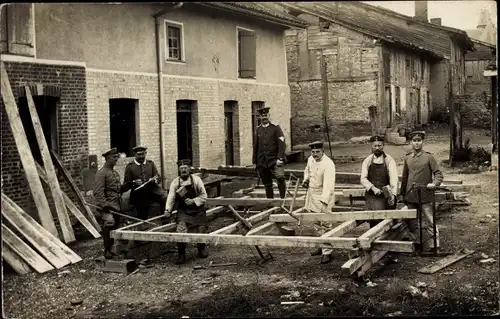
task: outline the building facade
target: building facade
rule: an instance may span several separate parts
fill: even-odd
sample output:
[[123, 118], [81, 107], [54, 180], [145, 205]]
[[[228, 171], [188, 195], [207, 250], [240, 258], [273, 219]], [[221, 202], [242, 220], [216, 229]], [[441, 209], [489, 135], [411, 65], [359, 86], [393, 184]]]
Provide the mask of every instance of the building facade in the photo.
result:
[[[227, 164], [251, 165], [253, 128], [256, 124], [255, 109], [263, 105], [269, 106], [272, 120], [283, 128], [286, 139], [290, 140], [290, 95], [287, 77], [284, 38], [284, 30], [290, 27], [303, 27], [305, 23], [294, 17], [253, 4], [196, 3], [144, 4], [38, 4], [16, 4], [2, 7], [2, 57], [19, 105], [23, 103], [23, 84], [39, 88], [34, 94], [40, 114], [49, 114], [43, 123], [49, 146], [59, 154], [77, 182], [82, 186], [81, 172], [93, 161], [102, 166], [103, 160], [100, 154], [111, 147], [117, 147], [123, 158], [119, 160], [118, 169], [122, 171], [132, 155], [132, 147], [140, 144], [148, 147], [148, 156], [161, 169], [166, 187], [177, 174], [176, 162], [180, 158], [190, 158], [195, 166], [212, 167]], [[29, 199], [24, 176], [6, 117], [2, 115], [2, 173], [3, 191], [22, 205]]]

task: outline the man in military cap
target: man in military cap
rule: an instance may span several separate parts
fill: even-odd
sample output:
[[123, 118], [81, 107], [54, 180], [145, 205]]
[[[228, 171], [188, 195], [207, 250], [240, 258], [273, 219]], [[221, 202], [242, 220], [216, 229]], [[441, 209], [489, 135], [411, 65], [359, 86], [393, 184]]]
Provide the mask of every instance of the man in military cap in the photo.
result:
[[99, 207], [102, 213], [103, 228], [102, 233], [104, 245], [104, 257], [110, 260], [113, 256], [112, 249], [114, 241], [110, 236], [110, 231], [117, 228], [119, 221], [119, 216], [111, 214], [111, 211], [121, 212], [121, 195], [123, 191], [121, 184], [119, 173], [114, 168], [118, 160], [119, 156], [116, 148], [112, 148], [101, 155], [105, 158], [105, 162], [103, 166], [96, 174], [94, 183], [93, 194], [95, 201], [95, 205]]
[[[433, 248], [433, 239], [432, 192], [435, 188], [440, 186], [443, 180], [443, 174], [434, 156], [430, 153], [423, 150], [423, 142], [425, 135], [425, 131], [413, 131], [410, 135], [412, 150], [405, 156], [401, 185], [400, 194], [408, 208], [413, 209], [418, 208], [418, 202], [422, 203], [422, 235], [423, 249], [426, 250]], [[419, 225], [416, 219], [408, 220], [409, 229], [418, 239], [419, 235], [418, 227]], [[437, 230], [436, 234], [438, 247], [439, 247], [439, 233]]]
[[[207, 197], [207, 193], [201, 178], [191, 174], [191, 160], [181, 160], [178, 162], [179, 172], [179, 176], [171, 182], [165, 210], [165, 216], [169, 217], [173, 210], [177, 210], [176, 219], [177, 226], [175, 230], [179, 233], [186, 233], [191, 232], [200, 233], [204, 233], [208, 232], [207, 219], [205, 204]], [[175, 263], [180, 264], [185, 263], [186, 258], [185, 254], [187, 243], [177, 243], [178, 251], [178, 258]], [[198, 257], [203, 258], [207, 258], [208, 254], [206, 250], [206, 244], [200, 242], [197, 246], [198, 252]]]
[[160, 214], [164, 211], [167, 197], [166, 191], [159, 185], [160, 177], [158, 170], [155, 164], [152, 160], [146, 159], [147, 148], [142, 146], [137, 146], [132, 149], [136, 158], [126, 166], [124, 176], [124, 191], [132, 190], [130, 196], [130, 204], [134, 206], [137, 212], [138, 219], [146, 219], [151, 217], [156, 207], [156, 213]]
[[253, 151], [253, 164], [256, 169], [258, 174], [264, 185], [267, 198], [274, 198], [273, 185], [272, 183], [273, 175], [277, 180], [279, 192], [281, 198], [285, 198], [286, 186], [284, 174], [285, 151], [286, 147], [284, 135], [279, 125], [272, 124], [269, 119], [269, 107], [265, 107], [258, 110], [261, 123], [257, 129]]
[[[335, 202], [335, 184], [336, 172], [334, 163], [324, 152], [323, 143], [317, 141], [310, 144], [311, 154], [308, 159], [306, 167], [304, 171], [304, 181], [302, 186], [307, 188], [305, 207], [307, 211], [315, 213], [331, 213]], [[319, 248], [311, 252], [312, 257], [322, 255], [322, 264], [331, 260], [332, 249], [323, 249]], [[321, 236], [330, 225], [322, 225], [325, 223], [319, 222], [315, 227], [317, 231], [317, 235]]]
[[[366, 188], [365, 198], [367, 210], [383, 210], [395, 208], [397, 191], [398, 191], [398, 174], [396, 162], [392, 157], [384, 152], [384, 137], [375, 135], [370, 138], [372, 153], [363, 160], [361, 171], [361, 184]], [[385, 198], [383, 188], [386, 187], [390, 190], [391, 198]], [[370, 227], [373, 227], [380, 221], [376, 220], [369, 220]]]

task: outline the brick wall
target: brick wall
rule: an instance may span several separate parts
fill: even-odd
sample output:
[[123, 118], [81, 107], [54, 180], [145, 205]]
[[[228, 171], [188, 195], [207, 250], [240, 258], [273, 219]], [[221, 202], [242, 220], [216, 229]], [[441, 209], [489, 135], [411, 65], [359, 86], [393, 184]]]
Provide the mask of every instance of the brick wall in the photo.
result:
[[481, 94], [480, 92], [476, 94], [470, 94], [458, 96], [454, 96], [453, 101], [460, 103], [460, 111], [462, 118], [462, 125], [466, 127], [476, 127], [488, 129], [491, 128], [491, 110], [487, 108], [489, 104], [489, 100], [491, 96]]
[[[86, 79], [85, 68], [78, 66], [70, 66], [24, 63], [5, 62], [8, 75], [17, 103], [18, 95], [18, 87], [30, 84], [52, 85], [60, 88], [60, 99], [57, 106], [59, 141], [59, 154], [65, 166], [70, 172], [79, 187], [84, 186], [80, 171], [87, 165], [88, 143], [88, 137], [86, 93], [85, 83]], [[2, 129], [1, 145], [2, 155], [2, 191], [28, 212], [36, 216], [34, 203], [32, 199], [9, 123], [2, 100], [2, 109], [1, 113]], [[64, 190], [68, 190], [65, 183], [61, 183]], [[49, 198], [51, 193], [46, 192]]]

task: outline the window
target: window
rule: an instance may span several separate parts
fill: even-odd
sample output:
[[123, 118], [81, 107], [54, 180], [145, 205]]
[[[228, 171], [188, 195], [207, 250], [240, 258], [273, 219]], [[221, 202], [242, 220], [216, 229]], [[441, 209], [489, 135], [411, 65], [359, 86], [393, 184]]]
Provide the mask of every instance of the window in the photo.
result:
[[165, 25], [166, 31], [166, 45], [167, 53], [166, 51], [168, 61], [183, 61], [183, 53], [184, 55], [183, 48], [183, 25], [179, 23], [175, 23], [170, 21], [166, 21]]
[[253, 31], [237, 28], [238, 44], [238, 77], [240, 78], [255, 79], [256, 75], [256, 41], [255, 32]]
[[133, 156], [132, 148], [138, 144], [138, 140], [137, 136], [138, 130], [138, 100], [135, 99], [119, 98], [109, 100], [110, 128], [111, 147], [116, 147], [119, 153], [125, 153], [127, 157]]
[[397, 114], [401, 115], [401, 92], [400, 87], [395, 87], [395, 110]]

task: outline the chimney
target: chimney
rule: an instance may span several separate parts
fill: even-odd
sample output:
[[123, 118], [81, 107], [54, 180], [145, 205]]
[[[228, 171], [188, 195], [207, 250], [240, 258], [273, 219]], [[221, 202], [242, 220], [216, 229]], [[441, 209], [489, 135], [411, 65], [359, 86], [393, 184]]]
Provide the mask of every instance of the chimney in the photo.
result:
[[433, 24], [441, 26], [442, 24], [442, 19], [440, 18], [431, 18], [430, 21], [431, 24]]
[[427, 1], [415, 1], [415, 18], [423, 21], [428, 22], [428, 5]]

